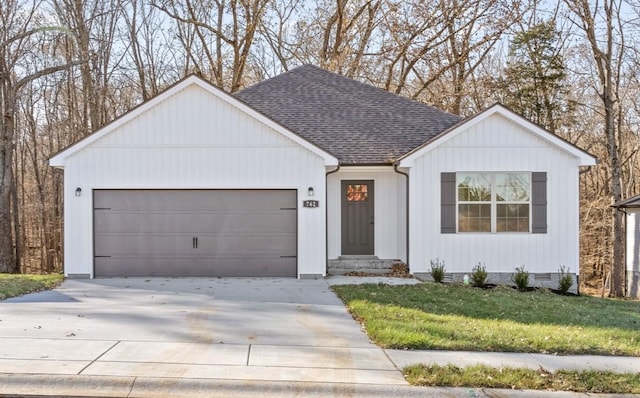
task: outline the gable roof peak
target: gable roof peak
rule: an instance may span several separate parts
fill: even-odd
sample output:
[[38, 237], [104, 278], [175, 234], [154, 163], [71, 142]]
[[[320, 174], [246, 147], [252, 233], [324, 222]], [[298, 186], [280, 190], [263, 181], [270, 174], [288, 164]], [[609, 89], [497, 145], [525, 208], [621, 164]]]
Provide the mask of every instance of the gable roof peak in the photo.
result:
[[189, 87], [196, 86], [213, 96], [256, 119], [315, 154], [324, 160], [325, 165], [336, 165], [339, 161], [334, 155], [291, 131], [284, 126], [272, 120], [208, 81], [202, 76], [195, 74], [189, 74], [164, 90], [103, 126], [99, 128], [87, 136], [72, 144], [50, 157], [49, 162], [51, 166], [63, 168], [67, 158], [78, 152], [147, 111], [157, 106], [166, 99], [184, 90]]
[[523, 129], [545, 141], [566, 153], [571, 155], [579, 159], [581, 165], [586, 166], [596, 165], [597, 158], [581, 148], [519, 114], [509, 108], [500, 102], [497, 102], [492, 105], [477, 113], [466, 118], [451, 126], [440, 134], [427, 141], [420, 146], [409, 152], [400, 158], [398, 163], [402, 166], [406, 167], [410, 164], [417, 158], [454, 136], [462, 132], [493, 115], [497, 115], [519, 126]]

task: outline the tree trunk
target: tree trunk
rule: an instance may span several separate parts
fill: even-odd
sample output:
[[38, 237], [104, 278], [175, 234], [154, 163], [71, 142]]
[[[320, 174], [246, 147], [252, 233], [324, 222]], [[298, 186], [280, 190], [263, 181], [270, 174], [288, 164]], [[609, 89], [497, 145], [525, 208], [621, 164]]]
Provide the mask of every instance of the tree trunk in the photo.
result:
[[[619, 202], [622, 198], [621, 179], [621, 167], [618, 154], [619, 150], [616, 137], [616, 132], [614, 102], [611, 97], [611, 85], [609, 84], [603, 96], [605, 107], [605, 126], [607, 134], [607, 148], [609, 153], [611, 165], [611, 197], [613, 203]], [[612, 253], [611, 286], [610, 295], [614, 297], [623, 297], [625, 293], [625, 275], [624, 252], [625, 238], [623, 213], [613, 208], [612, 239]]]
[[0, 75], [5, 78], [0, 82], [2, 91], [3, 109], [3, 117], [2, 128], [0, 132], [0, 272], [5, 273], [15, 273], [17, 270], [15, 259], [15, 251], [13, 241], [13, 233], [11, 219], [11, 198], [13, 178], [13, 161], [12, 163], [15, 122], [14, 102], [15, 98], [9, 77], [7, 73]]
[[[622, 170], [619, 157], [618, 136], [620, 132], [615, 121], [623, 116], [615, 112], [616, 103], [620, 100], [614, 87], [620, 86], [620, 66], [622, 61], [616, 52], [624, 52], [624, 37], [614, 29], [615, 24], [620, 22], [620, 5], [614, 0], [607, 0], [602, 3], [601, 10], [597, 4], [593, 10], [590, 1], [584, 0], [565, 0], [570, 9], [579, 18], [578, 25], [584, 32], [590, 46], [595, 64], [599, 85], [598, 89], [604, 110], [604, 130], [610, 169], [609, 194], [613, 203], [620, 201], [622, 197], [621, 180]], [[624, 234], [623, 217], [620, 212], [613, 210], [611, 235], [612, 253], [611, 274], [610, 278], [611, 284], [609, 295], [615, 297], [622, 297], [625, 293]], [[602, 11], [601, 19], [604, 26], [600, 27], [595, 17]]]

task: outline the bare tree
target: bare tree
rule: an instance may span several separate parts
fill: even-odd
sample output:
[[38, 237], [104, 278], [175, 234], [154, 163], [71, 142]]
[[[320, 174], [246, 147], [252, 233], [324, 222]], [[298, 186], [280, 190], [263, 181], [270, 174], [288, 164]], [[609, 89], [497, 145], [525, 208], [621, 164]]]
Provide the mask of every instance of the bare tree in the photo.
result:
[[441, 0], [437, 2], [412, 1], [395, 3], [384, 13], [384, 42], [382, 54], [386, 58], [384, 87], [388, 90], [430, 102], [454, 113], [469, 113], [476, 110], [463, 105], [469, 93], [467, 83], [481, 65], [512, 23], [520, 17], [522, 11], [520, 2], [512, 2], [508, 5], [499, 0], [472, 1], [468, 0]]
[[172, 36], [171, 30], [167, 30], [165, 25], [169, 24], [167, 16], [156, 8], [150, 5], [147, 0], [129, 0], [124, 6], [123, 16], [125, 23], [126, 36], [123, 40], [128, 49], [127, 54], [133, 63], [125, 69], [131, 73], [125, 73], [126, 77], [136, 80], [143, 101], [158, 93], [163, 87], [180, 78], [182, 74], [177, 66], [181, 63], [177, 60], [180, 53], [179, 44]]
[[80, 73], [82, 101], [83, 117], [82, 125], [86, 128], [86, 134], [102, 126], [106, 121], [114, 116], [109, 107], [109, 81], [114, 65], [112, 58], [114, 45], [116, 42], [117, 26], [122, 14], [122, 0], [53, 0], [57, 15], [61, 22], [69, 28], [70, 39], [66, 43], [65, 50], [68, 56], [83, 60], [79, 67]]
[[[42, 1], [29, 1], [9, 0], [0, 3], [0, 105], [2, 109], [2, 118], [0, 124], [0, 272], [16, 272], [17, 268], [15, 248], [14, 242], [17, 238], [12, 229], [12, 199], [16, 200], [14, 192], [15, 176], [13, 158], [16, 139], [16, 118], [21, 91], [31, 82], [41, 77], [67, 69], [74, 63], [64, 63], [55, 56], [55, 48], [50, 48], [42, 38], [48, 35], [59, 35], [62, 29], [50, 27], [47, 23], [47, 15], [43, 12]], [[52, 60], [56, 64], [49, 64]]]
[[[620, 138], [619, 114], [617, 107], [619, 102], [620, 72], [625, 51], [624, 31], [622, 27], [621, 9], [623, 2], [619, 0], [604, 0], [600, 3], [593, 4], [587, 0], [564, 0], [571, 13], [570, 17], [583, 33], [591, 50], [595, 68], [598, 94], [602, 102], [604, 130], [607, 144], [608, 165], [610, 178], [609, 195], [612, 203], [622, 200], [621, 168], [619, 144]], [[619, 211], [611, 210], [613, 219], [611, 235], [612, 251], [611, 284], [610, 295], [621, 298], [625, 293], [624, 235], [623, 216]]]
[[261, 78], [289, 70], [291, 64], [296, 64], [298, 57], [302, 56], [300, 49], [306, 36], [304, 27], [306, 22], [301, 19], [308, 14], [305, 0], [272, 0], [268, 5], [262, 22], [259, 27], [259, 38], [257, 44], [259, 54], [255, 54], [255, 64], [260, 68], [257, 73]]
[[[187, 59], [194, 64], [194, 71], [209, 76], [216, 85], [234, 93], [244, 85], [243, 78], [248, 59], [255, 40], [257, 30], [261, 23], [265, 9], [270, 0], [215, 0], [209, 3], [190, 0], [164, 0], [152, 3], [174, 20], [182, 34], [182, 40], [185, 47]], [[192, 33], [193, 37], [188, 37], [183, 33]]]

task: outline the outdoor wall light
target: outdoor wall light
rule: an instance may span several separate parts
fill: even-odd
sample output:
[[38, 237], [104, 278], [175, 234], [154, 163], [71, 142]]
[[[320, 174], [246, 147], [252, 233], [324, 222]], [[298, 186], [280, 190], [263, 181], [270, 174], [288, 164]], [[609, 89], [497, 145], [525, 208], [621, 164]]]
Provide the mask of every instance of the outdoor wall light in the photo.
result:
[[79, 187], [77, 187], [75, 191], [75, 196], [77, 197], [81, 196], [82, 189]]
[[314, 189], [313, 187], [309, 187], [308, 190], [308, 195], [309, 197], [313, 197], [314, 195]]

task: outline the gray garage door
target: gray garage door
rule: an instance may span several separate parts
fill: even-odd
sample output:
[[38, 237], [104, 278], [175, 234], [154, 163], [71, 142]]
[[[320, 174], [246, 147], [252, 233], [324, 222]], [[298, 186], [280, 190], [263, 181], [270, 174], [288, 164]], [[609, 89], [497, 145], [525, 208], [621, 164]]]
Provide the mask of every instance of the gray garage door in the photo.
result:
[[127, 276], [297, 276], [296, 247], [296, 192], [292, 190], [94, 190], [94, 267], [95, 277]]

